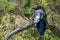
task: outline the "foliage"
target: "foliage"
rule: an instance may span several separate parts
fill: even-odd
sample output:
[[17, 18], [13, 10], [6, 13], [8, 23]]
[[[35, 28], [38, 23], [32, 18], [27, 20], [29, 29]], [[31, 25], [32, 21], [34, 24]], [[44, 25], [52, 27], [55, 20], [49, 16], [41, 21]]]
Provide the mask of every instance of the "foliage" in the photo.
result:
[[0, 12], [4, 12], [4, 13], [8, 12], [16, 7], [17, 6], [16, 2], [15, 4], [10, 2], [7, 1], [9, 0], [0, 0]]
[[[59, 0], [13, 0], [16, 1], [15, 3], [7, 0], [0, 0], [0, 40], [3, 40], [6, 35], [8, 35], [9, 33], [16, 28], [16, 26], [18, 26], [19, 25], [20, 26], [20, 24], [24, 24], [22, 26], [25, 26], [25, 24], [30, 24], [28, 22], [27, 23], [25, 19], [22, 18], [21, 20], [21, 16], [17, 13], [19, 11], [18, 9], [14, 9], [20, 7], [22, 11], [20, 12], [19, 13], [23, 14], [25, 18], [26, 17], [27, 18], [27, 17], [31, 17], [32, 19], [33, 9], [32, 8], [35, 7], [39, 5], [43, 6], [45, 9], [46, 10], [46, 14], [47, 14], [47, 22], [48, 22], [48, 24], [52, 24], [52, 25], [55, 25], [58, 28], [60, 29], [60, 6], [59, 6], [60, 5], [60, 1]], [[44, 37], [41, 37], [39, 34], [37, 30], [35, 27], [34, 28], [30, 28], [30, 29], [25, 30], [13, 36], [13, 37], [10, 38], [10, 40], [60, 40], [60, 38], [58, 38], [56, 35], [53, 34], [49, 29], [46, 30]], [[10, 12], [10, 11], [13, 11], [13, 9], [15, 10], [16, 14], [15, 13], [13, 14], [13, 12]], [[29, 20], [30, 22], [32, 22]], [[17, 10], [17, 12], [16, 11]], [[18, 22], [16, 23], [16, 22]], [[4, 13], [4, 14], [3, 14]], [[10, 14], [9, 13], [10, 13]], [[18, 14], [18, 15], [17, 15]], [[24, 22], [23, 21], [24, 21]], [[23, 22], [23, 23], [22, 22]]]

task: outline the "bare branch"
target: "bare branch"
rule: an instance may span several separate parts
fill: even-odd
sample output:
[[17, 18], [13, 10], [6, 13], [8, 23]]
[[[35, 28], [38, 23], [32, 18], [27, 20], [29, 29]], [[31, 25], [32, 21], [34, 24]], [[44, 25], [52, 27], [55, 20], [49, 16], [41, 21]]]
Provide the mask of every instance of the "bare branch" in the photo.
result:
[[[25, 27], [18, 28], [13, 31], [7, 36], [3, 39], [5, 40], [8, 40], [10, 37], [19, 32], [30, 28], [34, 26], [34, 23], [31, 24]], [[50, 29], [56, 36], [60, 37], [60, 30], [56, 27], [52, 25], [46, 25], [46, 29]]]
[[25, 27], [18, 28], [12, 31], [9, 35], [4, 38], [4, 40], [8, 40], [10, 37], [19, 32], [30, 28], [33, 27], [34, 23], [31, 24]]
[[57, 26], [51, 25], [47, 25], [46, 28], [50, 29], [53, 33], [54, 34], [60, 38], [60, 32], [59, 28], [55, 27]]

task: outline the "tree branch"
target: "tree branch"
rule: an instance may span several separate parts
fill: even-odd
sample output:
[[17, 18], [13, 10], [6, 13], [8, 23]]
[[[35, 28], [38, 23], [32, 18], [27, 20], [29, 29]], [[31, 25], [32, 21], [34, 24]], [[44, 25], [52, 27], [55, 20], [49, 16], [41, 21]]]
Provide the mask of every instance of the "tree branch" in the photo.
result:
[[4, 40], [8, 40], [10, 37], [19, 32], [30, 28], [34, 26], [34, 23], [33, 23], [29, 25], [24, 27], [18, 28], [12, 31], [9, 35], [4, 38]]
[[47, 25], [46, 28], [50, 29], [53, 33], [54, 34], [60, 38], [60, 32], [59, 28], [55, 27], [57, 26], [51, 25]]
[[[30, 28], [34, 26], [34, 23], [31, 24], [25, 27], [18, 28], [13, 31], [7, 36], [3, 39], [5, 40], [8, 40], [10, 37], [19, 32]], [[50, 29], [56, 36], [60, 37], [60, 30], [56, 27], [52, 25], [46, 25], [46, 29]]]

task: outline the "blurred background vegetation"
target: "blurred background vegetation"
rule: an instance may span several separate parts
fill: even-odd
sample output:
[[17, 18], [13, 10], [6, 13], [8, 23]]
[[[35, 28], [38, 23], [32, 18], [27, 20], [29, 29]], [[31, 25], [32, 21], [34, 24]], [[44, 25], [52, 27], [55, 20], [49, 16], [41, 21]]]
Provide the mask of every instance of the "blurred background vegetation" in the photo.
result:
[[[34, 10], [32, 8], [37, 6], [40, 5], [44, 7], [46, 11], [47, 16], [47, 20], [48, 24], [51, 24], [55, 26], [60, 29], [60, 0], [0, 0], [0, 40], [3, 40], [5, 36], [9, 34], [10, 32], [16, 28], [18, 28], [20, 25], [20, 27], [25, 26], [31, 23], [32, 22], [32, 18]], [[59, 38], [50, 31], [52, 30], [46, 29], [45, 34], [43, 38], [41, 37], [40, 36], [36, 28], [34, 27], [29, 29], [28, 29], [21, 32], [11, 37], [10, 40], [60, 40], [60, 38]]]

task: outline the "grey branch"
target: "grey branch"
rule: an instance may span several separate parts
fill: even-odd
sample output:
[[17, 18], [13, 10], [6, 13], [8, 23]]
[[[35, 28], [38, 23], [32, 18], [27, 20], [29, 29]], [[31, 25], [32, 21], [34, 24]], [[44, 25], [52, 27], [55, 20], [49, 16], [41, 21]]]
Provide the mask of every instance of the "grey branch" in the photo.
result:
[[[9, 35], [4, 38], [4, 40], [8, 40], [10, 37], [19, 32], [30, 28], [34, 26], [34, 23], [31, 24], [25, 27], [19, 28], [18, 28], [12, 31]], [[60, 37], [60, 30], [56, 27], [52, 25], [46, 25], [46, 29], [50, 29], [56, 36]]]
[[7, 40], [12, 36], [17, 33], [26, 29], [28, 29], [34, 26], [34, 23], [31, 24], [25, 27], [18, 28], [12, 31], [9, 35], [4, 38], [4, 40]]
[[46, 28], [50, 29], [52, 32], [54, 34], [60, 38], [60, 32], [59, 28], [55, 27], [57, 26], [51, 25], [47, 25]]

